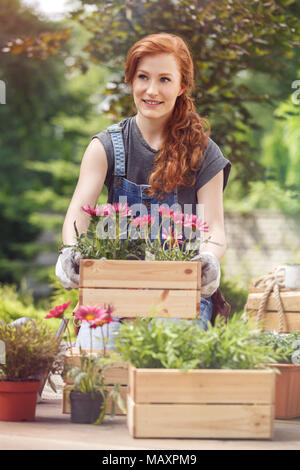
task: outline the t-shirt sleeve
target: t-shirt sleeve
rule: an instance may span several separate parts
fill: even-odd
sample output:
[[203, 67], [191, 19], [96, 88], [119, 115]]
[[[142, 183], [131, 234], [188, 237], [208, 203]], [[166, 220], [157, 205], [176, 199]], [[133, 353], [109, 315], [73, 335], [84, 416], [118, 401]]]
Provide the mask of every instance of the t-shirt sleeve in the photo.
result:
[[223, 156], [222, 152], [218, 146], [213, 140], [209, 138], [208, 141], [208, 145], [206, 150], [204, 159], [200, 169], [196, 174], [196, 183], [195, 185], [196, 191], [202, 187], [216, 175], [219, 171], [224, 170], [224, 174], [223, 191], [224, 191], [227, 184], [231, 168], [231, 162]]
[[112, 141], [109, 133], [106, 129], [97, 134], [92, 137], [93, 140], [93, 138], [97, 138], [100, 140], [104, 147], [106, 153], [108, 166], [107, 175], [104, 184], [108, 187], [110, 183], [113, 174], [114, 164], [114, 153]]

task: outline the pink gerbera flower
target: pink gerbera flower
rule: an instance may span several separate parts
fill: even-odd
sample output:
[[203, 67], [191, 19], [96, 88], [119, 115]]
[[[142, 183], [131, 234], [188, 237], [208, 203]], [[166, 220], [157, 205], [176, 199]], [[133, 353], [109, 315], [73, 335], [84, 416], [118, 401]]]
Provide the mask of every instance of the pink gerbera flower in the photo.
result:
[[176, 230], [174, 231], [172, 231], [170, 227], [169, 230], [168, 230], [164, 228], [162, 234], [162, 238], [165, 240], [169, 241], [172, 248], [176, 243], [181, 244], [183, 244], [182, 238], [182, 234], [176, 232]]
[[90, 328], [96, 328], [100, 326], [101, 327], [106, 324], [108, 324], [115, 321], [110, 314], [106, 312], [107, 313], [104, 313], [96, 320], [90, 323]]
[[110, 203], [106, 203], [108, 204], [101, 205], [99, 209], [99, 216], [110, 216], [114, 214], [114, 209], [113, 207]]
[[79, 320], [89, 322], [87, 323], [93, 322], [100, 318], [106, 310], [102, 307], [96, 306], [92, 306], [86, 305], [88, 306], [80, 306], [76, 312], [75, 313], [75, 320]]
[[129, 205], [124, 203], [125, 204], [119, 203], [113, 203], [113, 208], [116, 213], [121, 215], [122, 216], [127, 216], [131, 215], [131, 210]]
[[183, 223], [184, 218], [184, 214], [182, 212], [178, 211], [172, 211], [171, 215], [174, 222], [174, 223], [178, 225]]
[[63, 317], [65, 310], [70, 306], [71, 302], [70, 300], [69, 302], [61, 304], [62, 305], [57, 306], [53, 309], [49, 311], [49, 314], [45, 317], [46, 319], [53, 318], [59, 318]]
[[141, 226], [139, 227], [147, 226], [154, 223], [155, 217], [154, 217], [149, 214], [148, 214], [141, 217], [136, 217], [132, 222], [133, 225], [136, 226]]
[[95, 208], [93, 208], [89, 205], [85, 205], [87, 206], [82, 206], [81, 209], [90, 215], [94, 217], [97, 217], [101, 215], [100, 213], [100, 209], [98, 205], [97, 204]]
[[[112, 322], [116, 320], [112, 317], [112, 313], [115, 309], [110, 305], [107, 306], [109, 307], [103, 306], [105, 307], [81, 307], [82, 314], [85, 318], [85, 322], [86, 320], [89, 324], [90, 328], [96, 328]], [[90, 310], [92, 309], [93, 311]]]
[[192, 230], [197, 230], [206, 232], [208, 231], [208, 227], [207, 223], [200, 218], [199, 218], [194, 214], [185, 214], [183, 223], [185, 227], [192, 228]]
[[158, 211], [162, 218], [163, 217], [170, 218], [172, 216], [173, 212], [173, 210], [172, 212], [169, 208], [162, 206], [161, 205], [158, 209]]

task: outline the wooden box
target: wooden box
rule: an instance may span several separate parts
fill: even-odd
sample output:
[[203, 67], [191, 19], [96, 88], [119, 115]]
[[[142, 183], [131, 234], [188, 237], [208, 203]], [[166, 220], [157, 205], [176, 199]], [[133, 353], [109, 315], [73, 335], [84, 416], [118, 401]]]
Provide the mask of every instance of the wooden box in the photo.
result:
[[151, 305], [155, 308], [160, 307], [161, 309], [157, 315], [161, 317], [167, 317], [192, 319], [199, 315], [201, 291], [201, 262], [195, 262], [120, 260], [80, 260], [79, 305], [112, 304], [115, 309], [114, 316], [119, 317], [128, 317], [147, 316], [151, 315]]
[[201, 369], [184, 372], [174, 369], [138, 369], [129, 365], [129, 390], [127, 402], [127, 422], [130, 434], [136, 438], [238, 438], [271, 439], [273, 435], [275, 372], [271, 370], [225, 370]]
[[[105, 376], [106, 390], [108, 391], [112, 390], [114, 384], [119, 383], [120, 385], [120, 392], [125, 405], [126, 407], [126, 399], [128, 391], [128, 365], [122, 362], [116, 363], [113, 367], [105, 371]], [[66, 372], [64, 376], [63, 402], [62, 403], [62, 412], [67, 414], [71, 412], [70, 407], [70, 401], [69, 396], [70, 386], [73, 382], [73, 380], [66, 377]], [[69, 351], [65, 356], [65, 369], [66, 371], [70, 368], [80, 364], [80, 356], [79, 349], [73, 348], [73, 355]], [[107, 405], [106, 414], [111, 414], [111, 401], [109, 397], [107, 400]], [[116, 403], [115, 414], [118, 415], [123, 415], [123, 412]], [[97, 354], [103, 351], [98, 351], [94, 350], [92, 354]], [[89, 351], [85, 351], [85, 352], [89, 354]]]
[[[283, 320], [283, 329], [280, 333], [285, 333], [297, 331], [300, 331], [300, 290], [291, 290], [283, 288], [285, 289], [280, 289], [280, 295], [284, 313]], [[265, 308], [265, 312], [262, 318], [262, 328], [265, 330], [279, 331], [279, 314], [277, 308], [276, 300], [274, 294], [271, 293]], [[247, 316], [256, 318], [261, 300], [265, 289], [259, 288], [252, 288], [250, 291], [245, 308]]]

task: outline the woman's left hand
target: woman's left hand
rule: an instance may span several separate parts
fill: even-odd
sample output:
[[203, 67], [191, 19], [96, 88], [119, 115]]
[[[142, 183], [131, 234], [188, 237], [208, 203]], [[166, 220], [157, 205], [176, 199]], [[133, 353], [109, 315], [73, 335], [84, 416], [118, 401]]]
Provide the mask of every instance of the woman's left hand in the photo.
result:
[[220, 274], [221, 276], [220, 268], [220, 264], [217, 258], [213, 253], [209, 252], [203, 252], [198, 255], [194, 257], [191, 261], [200, 261], [202, 265], [201, 268], [201, 297], [210, 297], [218, 288], [220, 284]]

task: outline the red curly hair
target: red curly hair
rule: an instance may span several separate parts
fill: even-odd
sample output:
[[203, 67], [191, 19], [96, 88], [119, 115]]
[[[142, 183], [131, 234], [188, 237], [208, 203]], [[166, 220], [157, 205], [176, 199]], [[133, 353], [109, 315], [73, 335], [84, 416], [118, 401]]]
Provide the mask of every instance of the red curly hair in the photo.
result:
[[181, 75], [181, 85], [184, 89], [183, 93], [177, 98], [172, 115], [166, 126], [166, 137], [162, 147], [156, 156], [154, 163], [154, 168], [149, 178], [149, 195], [157, 195], [157, 199], [162, 199], [166, 194], [175, 190], [176, 186], [194, 186], [196, 179], [194, 172], [199, 170], [203, 160], [210, 129], [207, 121], [199, 116], [192, 100], [189, 96], [194, 86], [194, 68], [190, 52], [184, 40], [178, 36], [167, 33], [150, 34], [137, 42], [128, 51], [125, 67], [125, 82], [132, 85], [135, 75], [138, 63], [144, 56], [162, 53], [173, 54], [178, 64]]

